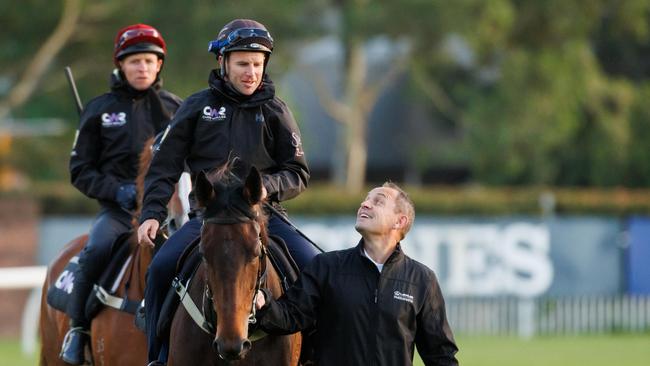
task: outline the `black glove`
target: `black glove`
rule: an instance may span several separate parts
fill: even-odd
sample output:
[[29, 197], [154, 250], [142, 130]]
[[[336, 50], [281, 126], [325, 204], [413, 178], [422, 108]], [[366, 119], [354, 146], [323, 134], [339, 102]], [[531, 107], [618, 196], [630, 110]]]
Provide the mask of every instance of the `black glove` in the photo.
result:
[[124, 209], [129, 210], [133, 210], [136, 206], [136, 189], [135, 184], [124, 184], [119, 187], [116, 193], [115, 201]]

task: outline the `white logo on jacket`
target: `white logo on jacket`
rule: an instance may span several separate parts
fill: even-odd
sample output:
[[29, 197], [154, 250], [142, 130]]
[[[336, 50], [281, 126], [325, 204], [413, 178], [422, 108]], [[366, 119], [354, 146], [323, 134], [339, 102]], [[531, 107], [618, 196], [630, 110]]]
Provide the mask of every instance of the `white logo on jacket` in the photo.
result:
[[292, 145], [295, 149], [295, 155], [296, 157], [300, 157], [304, 155], [304, 151], [302, 149], [302, 144], [300, 136], [296, 133], [292, 131]]
[[408, 294], [402, 293], [398, 291], [394, 291], [394, 299], [396, 299], [402, 301], [407, 301], [405, 302], [413, 303], [413, 296]]
[[220, 108], [214, 108], [210, 106], [206, 106], [203, 108], [203, 112], [202, 119], [208, 121], [212, 121], [225, 120], [226, 118], [226, 111], [225, 107], [221, 106]]
[[123, 125], [127, 122], [126, 117], [126, 112], [118, 112], [116, 113], [104, 113], [101, 115], [102, 125], [104, 127], [110, 128], [113, 127], [119, 127]]

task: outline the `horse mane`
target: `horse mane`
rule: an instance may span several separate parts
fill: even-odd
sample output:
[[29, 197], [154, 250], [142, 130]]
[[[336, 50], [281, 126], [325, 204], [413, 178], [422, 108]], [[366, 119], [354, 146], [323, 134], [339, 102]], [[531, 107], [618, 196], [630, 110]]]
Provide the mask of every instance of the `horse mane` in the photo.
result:
[[[245, 178], [252, 165], [245, 163], [241, 158], [230, 156], [224, 164], [210, 170], [205, 173], [207, 178], [212, 184], [219, 183], [225, 186], [231, 186], [237, 184], [244, 184]], [[262, 243], [266, 246], [268, 242], [268, 235], [267, 226], [268, 218], [265, 209], [259, 209], [259, 215], [255, 218], [260, 227], [260, 236]], [[268, 200], [265, 198], [257, 204], [255, 204], [263, 207]]]
[[135, 182], [136, 186], [136, 209], [132, 221], [133, 226], [137, 231], [138, 222], [142, 209], [144, 194], [144, 183], [145, 177], [153, 157], [153, 152], [152, 148], [154, 141], [153, 137], [145, 141], [143, 149], [139, 156], [139, 160], [138, 171]]

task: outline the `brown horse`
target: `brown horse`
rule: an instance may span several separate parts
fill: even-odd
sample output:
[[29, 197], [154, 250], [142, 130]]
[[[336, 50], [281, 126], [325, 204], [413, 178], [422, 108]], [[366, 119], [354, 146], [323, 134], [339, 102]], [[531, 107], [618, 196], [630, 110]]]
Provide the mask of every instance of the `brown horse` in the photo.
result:
[[[134, 315], [109, 307], [105, 307], [93, 318], [90, 330], [91, 337], [90, 346], [91, 354], [85, 357], [91, 360], [95, 366], [111, 365], [130, 366], [141, 366], [147, 364], [147, 346], [145, 334], [134, 326]], [[84, 235], [76, 238], [65, 246], [62, 251], [50, 264], [42, 290], [40, 322], [41, 354], [40, 353], [40, 366], [59, 366], [68, 365], [58, 358], [64, 337], [69, 328], [69, 317], [64, 313], [49, 306], [46, 300], [47, 291], [54, 283], [72, 257], [78, 254], [86, 244], [88, 236]], [[150, 247], [137, 245], [137, 236], [134, 232], [128, 240], [132, 256], [114, 296], [140, 302], [144, 295], [146, 271], [152, 259], [153, 252]], [[168, 209], [172, 218], [179, 220], [186, 216], [177, 194], [179, 190], [178, 184]], [[143, 178], [151, 158], [151, 153], [143, 153], [140, 162], [140, 172], [136, 183], [142, 193]], [[141, 192], [138, 199], [140, 203], [142, 198]], [[144, 152], [151, 152], [148, 147]]]
[[267, 336], [251, 342], [249, 324], [254, 322], [254, 296], [259, 287], [268, 287], [277, 298], [282, 291], [279, 279], [266, 254], [268, 239], [266, 231], [266, 219], [261, 207], [262, 181], [259, 172], [253, 167], [244, 183], [232, 173], [232, 163], [208, 175], [201, 173], [196, 181], [195, 192], [199, 205], [205, 209], [200, 248], [203, 259], [189, 286], [188, 293], [195, 304], [211, 304], [217, 319], [214, 333], [208, 334], [190, 316], [184, 306], [179, 306], [172, 322], [170, 345], [169, 365], [227, 365], [234, 361], [238, 365], [297, 365], [300, 354], [301, 337], [299, 333], [287, 336]]

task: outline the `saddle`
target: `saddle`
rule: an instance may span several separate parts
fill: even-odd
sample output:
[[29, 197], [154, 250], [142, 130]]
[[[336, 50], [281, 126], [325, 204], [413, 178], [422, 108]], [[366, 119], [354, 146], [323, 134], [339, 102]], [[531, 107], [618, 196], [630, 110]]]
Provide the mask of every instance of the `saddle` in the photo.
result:
[[[200, 240], [196, 239], [192, 244], [187, 247], [177, 263], [176, 271], [177, 275], [165, 299], [157, 326], [157, 332], [158, 336], [163, 336], [169, 333], [174, 314], [180, 302], [179, 292], [181, 287], [188, 287], [198, 268], [201, 261], [201, 255], [198, 250]], [[269, 239], [267, 247], [268, 252], [268, 256], [273, 267], [276, 271], [280, 279], [283, 291], [286, 291], [298, 278], [299, 269], [291, 256], [284, 240], [277, 236], [273, 235], [269, 235]], [[192, 316], [198, 324], [197, 317], [202, 317], [203, 321], [199, 324], [206, 332], [214, 333], [216, 321], [216, 316], [211, 305], [206, 303], [201, 308], [209, 310], [196, 316]], [[186, 301], [191, 301], [188, 296]], [[203, 301], [210, 301], [208, 298]]]
[[[135, 314], [140, 301], [137, 301], [126, 298], [119, 298], [114, 295], [133, 257], [129, 241], [132, 234], [130, 231], [119, 236], [112, 245], [111, 254], [111, 260], [97, 283], [94, 287], [86, 301], [85, 311], [87, 319], [91, 319], [101, 310], [104, 305], [113, 307], [119, 310]], [[78, 255], [72, 257], [52, 286], [48, 290], [47, 297], [47, 303], [52, 307], [63, 312], [66, 312], [73, 288], [74, 274], [79, 266], [78, 261]]]

